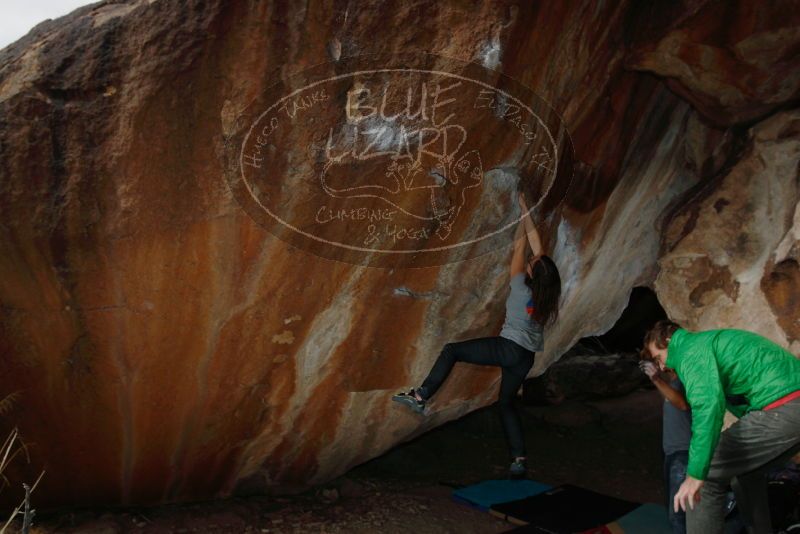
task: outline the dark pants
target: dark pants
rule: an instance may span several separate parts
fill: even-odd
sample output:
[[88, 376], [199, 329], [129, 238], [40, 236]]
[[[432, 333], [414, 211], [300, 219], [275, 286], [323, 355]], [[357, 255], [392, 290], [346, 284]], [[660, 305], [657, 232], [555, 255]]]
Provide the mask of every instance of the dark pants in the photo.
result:
[[426, 400], [434, 395], [443, 383], [457, 361], [480, 365], [499, 366], [502, 370], [498, 402], [502, 421], [512, 457], [525, 457], [525, 450], [519, 414], [514, 404], [516, 394], [533, 364], [535, 353], [508, 339], [499, 336], [481, 338], [458, 342], [446, 343], [426, 379], [418, 390], [419, 394]]
[[686, 471], [688, 463], [688, 451], [678, 451], [666, 455], [664, 461], [664, 478], [666, 486], [668, 499], [667, 504], [669, 519], [674, 534], [686, 534], [686, 521], [685, 512], [681, 510], [677, 513], [674, 512], [673, 501], [676, 493], [686, 477]]
[[687, 525], [689, 534], [718, 534], [723, 532], [724, 507], [728, 483], [732, 485], [736, 494], [737, 504], [750, 533], [771, 533], [771, 528], [767, 495], [767, 485], [765, 470], [776, 464], [783, 463], [800, 449], [800, 398], [768, 411], [757, 410], [749, 412], [721, 434], [711, 462], [709, 471], [700, 493], [700, 502], [687, 512]]

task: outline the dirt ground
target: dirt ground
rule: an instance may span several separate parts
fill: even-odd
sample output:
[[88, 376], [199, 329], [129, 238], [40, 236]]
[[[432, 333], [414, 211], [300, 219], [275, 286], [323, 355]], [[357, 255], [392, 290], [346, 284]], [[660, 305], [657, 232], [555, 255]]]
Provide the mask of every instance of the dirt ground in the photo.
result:
[[[506, 446], [495, 405], [491, 406], [435, 430], [358, 467], [333, 482], [300, 495], [285, 497], [249, 497], [210, 502], [133, 509], [64, 511], [37, 516], [34, 533], [240, 533], [245, 532], [286, 533], [377, 533], [385, 534], [430, 533], [498, 533], [513, 529], [512, 525], [485, 513], [458, 504], [451, 499], [452, 488], [489, 479], [505, 478], [508, 466]], [[569, 401], [559, 406], [523, 407], [523, 420], [529, 452], [529, 478], [554, 485], [568, 483], [638, 502], [662, 502], [660, 433], [661, 399], [654, 390], [641, 390], [622, 398], [597, 401]]]

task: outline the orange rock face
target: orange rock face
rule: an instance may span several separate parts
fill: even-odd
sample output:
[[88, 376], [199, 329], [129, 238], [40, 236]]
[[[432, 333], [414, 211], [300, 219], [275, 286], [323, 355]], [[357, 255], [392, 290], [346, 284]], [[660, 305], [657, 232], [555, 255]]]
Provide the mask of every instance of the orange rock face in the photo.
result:
[[181, 7], [165, 0], [132, 0], [122, 4], [100, 3], [41, 24], [0, 55], [0, 396], [17, 392], [2, 429], [19, 426], [32, 460], [11, 474], [26, 481], [47, 470], [36, 495], [38, 506], [164, 502], [228, 495], [235, 491], [290, 492], [330, 479], [420, 433], [493, 401], [499, 376], [495, 369], [456, 368], [425, 421], [393, 408], [390, 394], [422, 379], [445, 342], [499, 333], [515, 217], [515, 187], [521, 182], [564, 281], [561, 320], [549, 331], [533, 372], [540, 373], [580, 337], [603, 332], [615, 322], [635, 285], [654, 285], [669, 312], [690, 326], [751, 326], [796, 350], [798, 312], [797, 117], [786, 109], [798, 95], [796, 12], [778, 3], [754, 11], [724, 3], [689, 3], [658, 13], [624, 2], [602, 7], [521, 2], [344, 4], [340, 2], [192, 1]]

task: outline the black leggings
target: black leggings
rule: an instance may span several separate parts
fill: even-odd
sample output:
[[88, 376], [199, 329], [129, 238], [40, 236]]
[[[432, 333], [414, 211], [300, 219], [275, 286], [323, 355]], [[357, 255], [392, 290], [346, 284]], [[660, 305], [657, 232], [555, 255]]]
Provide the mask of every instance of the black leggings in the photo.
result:
[[508, 339], [499, 337], [487, 337], [446, 344], [439, 355], [428, 376], [418, 390], [419, 394], [425, 399], [432, 397], [443, 383], [457, 361], [480, 365], [500, 366], [502, 370], [498, 402], [502, 421], [512, 457], [525, 457], [525, 449], [519, 414], [514, 403], [517, 392], [534, 362], [535, 353]]

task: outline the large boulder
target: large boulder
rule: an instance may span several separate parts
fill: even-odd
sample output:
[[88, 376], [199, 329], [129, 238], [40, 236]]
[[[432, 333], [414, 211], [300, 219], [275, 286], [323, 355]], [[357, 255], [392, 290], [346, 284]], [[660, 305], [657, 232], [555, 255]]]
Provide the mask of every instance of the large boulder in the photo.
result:
[[[319, 163], [329, 125], [348, 143], [346, 125], [360, 120], [370, 104], [346, 100], [365, 81], [351, 75], [372, 53], [406, 69], [470, 74], [454, 97], [471, 143], [481, 149], [425, 169], [429, 187], [452, 184], [429, 198], [441, 232], [426, 243], [460, 241], [513, 219], [515, 185], [521, 179], [537, 207], [543, 237], [563, 276], [563, 307], [531, 374], [541, 373], [582, 336], [602, 333], [615, 323], [633, 286], [656, 284], [667, 310], [691, 326], [752, 326], [788, 345], [797, 331], [796, 121], [792, 112], [768, 116], [797, 97], [797, 12], [778, 3], [746, 9], [747, 2], [685, 2], [655, 14], [636, 2], [591, 4], [421, 2], [277, 2], [250, 0], [99, 2], [38, 26], [0, 54], [0, 394], [15, 394], [4, 406], [3, 429], [19, 425], [32, 461], [5, 474], [28, 481], [47, 469], [36, 495], [37, 506], [152, 503], [230, 495], [234, 490], [289, 492], [325, 481], [401, 442], [493, 401], [499, 376], [496, 370], [457, 367], [424, 421], [391, 405], [392, 392], [420, 381], [446, 341], [497, 334], [502, 321], [512, 226], [475, 245], [383, 261], [387, 253], [328, 247], [365, 230], [358, 212], [325, 227], [325, 245], [313, 246], [305, 225], [279, 224], [258, 207], [266, 200], [292, 223], [317, 213], [305, 176]], [[481, 85], [490, 88], [494, 111], [501, 86], [538, 114], [569, 164], [539, 165], [513, 120], [463, 104]], [[411, 168], [386, 168], [365, 160], [357, 173], [333, 165], [322, 168], [343, 208], [347, 179], [407, 180]], [[270, 99], [306, 88], [322, 78], [336, 81], [329, 92], [299, 93], [272, 139]], [[346, 121], [302, 111], [330, 98], [357, 113]], [[409, 216], [426, 217], [424, 198], [407, 197], [391, 204]], [[439, 219], [441, 206], [457, 206], [471, 217]], [[373, 209], [393, 199], [372, 197]], [[420, 78], [398, 76], [400, 87]], [[261, 181], [247, 182], [255, 167]]]
[[572, 350], [552, 365], [543, 374], [525, 381], [523, 388], [523, 400], [528, 404], [559, 404], [566, 400], [578, 398], [595, 399], [621, 397], [643, 387], [649, 387], [651, 383], [645, 374], [640, 370], [638, 355], [629, 353], [621, 353], [603, 354], [574, 352]]
[[704, 329], [727, 325], [736, 325], [757, 331], [790, 348], [795, 354], [800, 353], [800, 267], [800, 173], [800, 111], [793, 110], [778, 113], [752, 127], [740, 154], [730, 166], [699, 188], [671, 213], [663, 235], [660, 269], [655, 285], [661, 301], [674, 320], [692, 327]]

